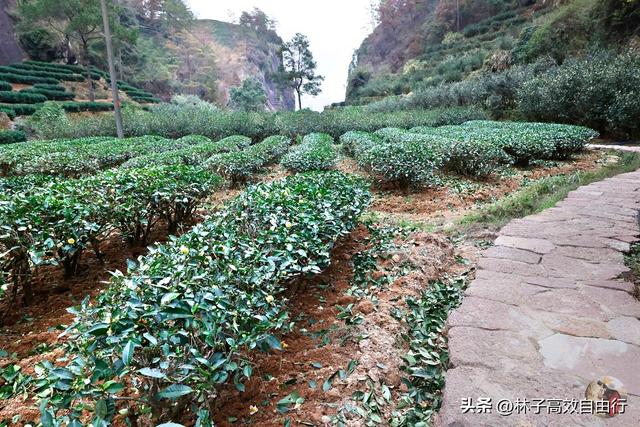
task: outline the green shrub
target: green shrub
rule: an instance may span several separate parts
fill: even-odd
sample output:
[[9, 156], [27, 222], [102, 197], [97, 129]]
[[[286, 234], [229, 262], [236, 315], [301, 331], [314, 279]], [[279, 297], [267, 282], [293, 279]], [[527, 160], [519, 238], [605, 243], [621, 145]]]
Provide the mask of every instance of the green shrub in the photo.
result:
[[333, 139], [329, 134], [315, 133], [304, 136], [302, 143], [294, 148], [282, 159], [281, 163], [284, 168], [292, 172], [301, 172], [315, 170], [328, 170], [335, 167], [337, 160], [337, 154], [333, 146]]
[[13, 83], [28, 84], [42, 83], [51, 84], [58, 84], [59, 80], [54, 78], [46, 77], [39, 77], [28, 75], [24, 75], [12, 72], [0, 72], [0, 80]]
[[616, 135], [628, 137], [640, 136], [640, 98], [637, 91], [640, 86], [640, 57], [629, 54], [617, 55], [605, 52], [582, 59], [569, 59], [560, 66], [527, 82], [518, 92], [518, 111], [526, 120], [552, 121], [578, 124]]
[[231, 181], [232, 185], [242, 182], [246, 182], [253, 174], [257, 172], [265, 166], [278, 160], [288, 149], [290, 142], [289, 138], [282, 136], [273, 136], [267, 138], [262, 142], [249, 147], [241, 151], [232, 151], [214, 155], [207, 160], [204, 165]]
[[95, 102], [65, 102], [61, 104], [66, 112], [80, 112], [89, 111], [93, 112], [102, 111], [109, 111], [113, 109], [113, 103]]
[[[242, 136], [231, 136], [217, 142], [202, 142], [194, 145], [190, 144], [196, 140], [186, 136], [175, 141], [182, 144], [186, 140], [189, 146], [185, 148], [159, 153], [149, 154], [136, 157], [124, 163], [121, 167], [126, 168], [136, 168], [151, 165], [175, 165], [180, 164], [195, 165], [199, 165], [212, 156], [216, 154], [240, 150], [249, 146], [251, 142], [249, 138]], [[192, 136], [199, 140], [207, 137], [196, 136]]]
[[358, 151], [361, 149], [361, 145], [365, 148], [370, 145], [382, 143], [379, 137], [368, 132], [358, 131], [350, 131], [340, 136], [340, 143], [342, 144], [343, 150], [347, 155], [352, 156], [356, 156]]
[[394, 128], [386, 128], [375, 132], [381, 141], [370, 145], [360, 144], [356, 152], [356, 160], [358, 164], [367, 170], [374, 176], [385, 182], [394, 183], [403, 188], [429, 186], [437, 185], [440, 181], [436, 173], [438, 168], [442, 165], [444, 158], [442, 151], [441, 138], [429, 137]]
[[67, 89], [63, 86], [59, 84], [46, 84], [38, 83], [33, 85], [33, 88], [38, 89], [43, 89], [55, 91], [65, 92]]
[[28, 104], [32, 104], [45, 102], [47, 100], [46, 96], [41, 94], [7, 91], [0, 91], [0, 102], [22, 104], [20, 103]]
[[4, 81], [0, 81], [0, 91], [11, 91], [12, 89], [12, 85], [9, 83]]
[[23, 115], [27, 116], [33, 114], [42, 105], [38, 104], [4, 104], [0, 103], [0, 109], [13, 111], [17, 115]]
[[265, 138], [262, 142], [251, 147], [248, 150], [258, 157], [262, 158], [263, 166], [271, 165], [278, 162], [281, 158], [284, 155], [288, 152], [291, 142], [290, 138], [282, 135], [275, 135]]
[[61, 91], [54, 90], [50, 90], [39, 88], [34, 88], [32, 89], [22, 89], [19, 93], [37, 94], [45, 96], [47, 100], [52, 100], [63, 101], [72, 100], [75, 96], [73, 93]]
[[505, 165], [510, 163], [511, 159], [497, 142], [490, 139], [477, 138], [473, 132], [469, 132], [468, 127], [454, 126], [445, 126], [436, 128], [422, 127], [411, 129], [412, 132], [428, 135], [443, 137], [443, 163], [442, 167], [443, 171], [475, 178], [482, 178], [499, 171]]
[[26, 126], [30, 128], [37, 136], [38, 138], [45, 139], [52, 138], [63, 130], [59, 129], [69, 125], [69, 120], [60, 104], [53, 102], [45, 102], [39, 110], [37, 111], [26, 120]]
[[213, 142], [211, 139], [205, 136], [201, 135], [189, 135], [180, 138], [176, 140], [178, 142], [193, 145], [205, 143], [209, 143]]
[[[0, 166], [5, 175], [21, 175], [42, 173], [47, 174], [74, 177], [96, 173], [102, 170], [119, 165], [132, 158], [151, 153], [160, 153], [184, 147], [184, 144], [154, 136], [146, 136], [126, 139], [96, 138], [87, 138], [76, 140], [67, 140], [46, 142], [36, 145], [31, 144], [23, 150], [0, 151]], [[40, 148], [41, 152], [35, 151], [34, 147]]]
[[[0, 66], [0, 73], [12, 73], [27, 76], [31, 78], [49, 78], [58, 80], [63, 81], [84, 81], [84, 77], [82, 75], [64, 72], [55, 71], [35, 70], [24, 70], [10, 66]], [[41, 83], [47, 83], [45, 82], [38, 82]]]
[[23, 131], [7, 130], [0, 130], [0, 144], [9, 144], [26, 141], [26, 135]]
[[[243, 390], [243, 382], [252, 375], [253, 368], [243, 355], [260, 350], [281, 349], [281, 342], [272, 334], [290, 327], [284, 294], [287, 284], [299, 276], [318, 273], [329, 265], [329, 254], [336, 240], [353, 229], [370, 199], [366, 186], [356, 178], [336, 173], [297, 175], [283, 180], [251, 187], [212, 218], [183, 235], [155, 248], [133, 265], [128, 275], [115, 274], [109, 289], [99, 295], [91, 304], [87, 301], [74, 311], [76, 318], [70, 328], [65, 353], [76, 356], [57, 367], [47, 362], [44, 366], [43, 388], [49, 387], [52, 398], [44, 402], [45, 416], [55, 418], [55, 413], [69, 413], [72, 425], [78, 422], [75, 411], [61, 411], [81, 403], [92, 405], [101, 400], [107, 408], [113, 408], [115, 399], [135, 392], [142, 404], [152, 410], [151, 417], [156, 423], [168, 421], [172, 413], [182, 413], [192, 404], [200, 425], [208, 425], [210, 418], [208, 409], [218, 394], [219, 385], [228, 382]], [[110, 423], [115, 411], [107, 409], [103, 420]]]
[[[327, 133], [335, 139], [344, 133], [352, 130], [373, 131], [389, 126], [406, 128], [456, 123], [476, 119], [487, 119], [487, 114], [475, 108], [442, 109], [426, 111], [410, 111], [371, 113], [361, 108], [351, 107], [321, 112], [304, 111], [269, 113], [231, 112], [221, 111], [210, 104], [202, 103], [195, 105], [178, 105], [162, 103], [148, 107], [149, 112], [139, 108], [128, 108], [123, 110], [125, 136], [138, 136], [148, 134], [162, 135], [168, 138], [177, 138], [188, 135], [203, 135], [215, 140], [236, 134], [246, 135], [256, 142], [272, 135], [283, 135], [291, 138], [316, 132]], [[83, 117], [73, 121], [66, 131], [55, 137], [77, 138], [83, 136], [106, 135], [115, 136], [115, 121], [112, 114], [106, 114], [89, 117]]]
[[0, 113], [3, 113], [7, 115], [11, 120], [15, 119], [16, 115], [16, 111], [13, 109], [8, 107], [2, 106], [0, 106]]
[[29, 274], [36, 266], [47, 265], [63, 266], [66, 278], [73, 276], [77, 271], [82, 254], [90, 248], [100, 258], [100, 244], [114, 229], [119, 229], [131, 243], [143, 243], [160, 220], [164, 220], [170, 232], [175, 231], [178, 226], [190, 220], [200, 202], [219, 185], [222, 179], [203, 169], [184, 166], [172, 167], [154, 167], [142, 170], [115, 170], [77, 180], [63, 180], [37, 176], [5, 180], [0, 185], [3, 189], [0, 199], [0, 222], [3, 232], [0, 236], [0, 247], [4, 253], [1, 265], [3, 276], [10, 277], [14, 287], [22, 287], [28, 304], [32, 296]]

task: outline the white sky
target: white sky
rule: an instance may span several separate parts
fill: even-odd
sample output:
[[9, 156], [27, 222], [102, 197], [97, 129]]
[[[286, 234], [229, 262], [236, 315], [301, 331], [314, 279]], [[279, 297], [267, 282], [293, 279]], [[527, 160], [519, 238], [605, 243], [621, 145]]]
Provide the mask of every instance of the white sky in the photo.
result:
[[229, 22], [238, 17], [242, 11], [250, 11], [256, 6], [277, 22], [277, 32], [286, 42], [298, 31], [309, 37], [311, 50], [318, 65], [317, 72], [325, 77], [322, 87], [322, 93], [315, 97], [303, 96], [302, 102], [304, 107], [320, 110], [326, 105], [344, 100], [348, 67], [354, 51], [372, 30], [370, 9], [369, 5], [371, 0], [199, 0], [185, 0], [197, 18], [206, 19], [214, 19]]

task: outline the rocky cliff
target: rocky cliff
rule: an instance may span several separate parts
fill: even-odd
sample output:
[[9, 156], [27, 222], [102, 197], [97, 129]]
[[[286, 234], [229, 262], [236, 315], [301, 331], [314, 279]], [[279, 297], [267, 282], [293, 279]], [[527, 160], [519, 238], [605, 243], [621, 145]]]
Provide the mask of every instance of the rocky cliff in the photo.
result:
[[0, 0], [0, 65], [5, 65], [10, 63], [19, 61], [23, 59], [24, 54], [15, 36], [13, 21], [8, 13], [15, 5], [15, 0]]
[[191, 76], [198, 74], [203, 68], [209, 70], [209, 74], [215, 76], [215, 85], [210, 94], [219, 105], [227, 105], [230, 88], [241, 85], [246, 78], [254, 78], [261, 82], [267, 94], [267, 107], [271, 110], [293, 110], [295, 103], [292, 90], [279, 88], [272, 77], [281, 65], [280, 47], [283, 41], [274, 33], [260, 33], [240, 25], [213, 20], [196, 20], [185, 34], [182, 43], [172, 47], [184, 53], [190, 50], [193, 54], [181, 61], [176, 72], [176, 79], [188, 85]]

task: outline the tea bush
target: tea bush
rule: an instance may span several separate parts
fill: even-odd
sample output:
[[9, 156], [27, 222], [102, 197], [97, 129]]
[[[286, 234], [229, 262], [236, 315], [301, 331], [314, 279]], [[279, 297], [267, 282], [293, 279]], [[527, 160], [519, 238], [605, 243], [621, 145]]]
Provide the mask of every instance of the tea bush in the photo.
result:
[[0, 235], [0, 247], [3, 251], [2, 272], [5, 277], [11, 278], [15, 291], [23, 289], [26, 303], [30, 302], [32, 295], [29, 276], [33, 269], [46, 264], [63, 266], [66, 278], [76, 273], [82, 255], [89, 248], [100, 258], [100, 244], [114, 230], [118, 229], [130, 243], [144, 243], [160, 220], [164, 220], [170, 233], [191, 219], [201, 201], [221, 183], [221, 178], [204, 169], [187, 166], [151, 167], [140, 169], [119, 169], [80, 179], [62, 180], [40, 175], [5, 179], [0, 182], [3, 193], [0, 199], [0, 226], [4, 232]]
[[0, 144], [9, 144], [26, 141], [26, 135], [23, 131], [7, 130], [0, 130]]
[[[64, 72], [55, 71], [35, 70], [24, 70], [10, 66], [0, 66], [0, 73], [11, 73], [18, 74], [34, 78], [48, 78], [55, 79], [61, 81], [76, 81], [78, 82], [86, 80], [82, 75]], [[45, 82], [39, 82], [42, 83], [47, 83]]]
[[13, 111], [14, 114], [19, 115], [23, 115], [27, 116], [33, 114], [39, 108], [40, 104], [8, 104], [0, 103], [0, 110], [8, 110]]
[[281, 342], [272, 334], [290, 328], [283, 291], [296, 276], [317, 274], [329, 265], [329, 252], [337, 239], [351, 231], [371, 199], [365, 183], [356, 178], [337, 173], [299, 174], [276, 182], [252, 186], [210, 219], [182, 236], [159, 246], [130, 266], [129, 275], [115, 274], [109, 289], [90, 304], [86, 301], [74, 311], [76, 319], [69, 329], [65, 353], [75, 355], [64, 367], [43, 363], [41, 381], [51, 389], [51, 398], [43, 402], [44, 417], [75, 425], [81, 416], [79, 404], [92, 411], [103, 425], [111, 423], [119, 407], [119, 396], [131, 396], [134, 389], [138, 405], [124, 404], [137, 416], [150, 412], [153, 425], [171, 421], [172, 415], [192, 406], [198, 425], [210, 425], [209, 410], [216, 398], [219, 384], [230, 382], [243, 391], [243, 382], [254, 373], [252, 367], [241, 355], [257, 350], [281, 349]]
[[[260, 141], [271, 135], [283, 135], [291, 138], [317, 132], [330, 134], [335, 140], [344, 133], [352, 130], [371, 131], [390, 126], [408, 128], [419, 126], [429, 126], [463, 122], [468, 120], [487, 119], [487, 114], [476, 108], [441, 109], [428, 111], [413, 111], [387, 112], [372, 114], [360, 108], [351, 107], [320, 112], [306, 111], [267, 113], [236, 112], [222, 111], [205, 103], [193, 105], [178, 105], [162, 103], [148, 107], [149, 111], [138, 108], [123, 108], [125, 135], [136, 136], [153, 134], [173, 138], [196, 134], [206, 136], [214, 140], [237, 134], [246, 135], [254, 141]], [[114, 136], [115, 122], [112, 114], [75, 118], [67, 128], [54, 136], [58, 138], [74, 138], [99, 135]]]
[[17, 73], [17, 69], [16, 72], [0, 72], [0, 80], [12, 83], [29, 84], [43, 83], [48, 84], [58, 84], [59, 80], [55, 78], [47, 77], [40, 77], [29, 75], [24, 75]]
[[11, 120], [15, 119], [16, 115], [16, 113], [14, 109], [5, 106], [1, 106], [0, 104], [0, 113], [3, 113], [7, 115]]
[[631, 54], [615, 55], [606, 52], [589, 56], [584, 59], [569, 59], [560, 66], [525, 83], [518, 92], [518, 110], [523, 117], [528, 120], [553, 121], [579, 124], [616, 135], [628, 137], [640, 136], [640, 99], [636, 91], [640, 85], [640, 56]]
[[33, 94], [37, 94], [45, 96], [49, 100], [54, 100], [63, 101], [70, 100], [74, 99], [75, 95], [73, 93], [62, 91], [45, 89], [41, 88], [34, 88], [30, 89], [23, 89], [18, 93]]
[[299, 172], [315, 170], [328, 170], [335, 167], [337, 160], [337, 154], [333, 146], [333, 139], [329, 134], [314, 133], [305, 136], [301, 144], [291, 149], [287, 155], [282, 159], [281, 163], [284, 168], [292, 172]]
[[482, 178], [497, 172], [504, 166], [510, 164], [511, 160], [500, 145], [491, 140], [475, 139], [473, 134], [465, 131], [456, 126], [447, 126], [440, 128], [415, 128], [411, 131], [425, 134], [438, 135], [448, 139], [445, 145], [442, 169], [447, 172], [473, 178]]
[[36, 174], [40, 173], [73, 177], [90, 174], [94, 174], [101, 170], [118, 165], [134, 157], [148, 153], [159, 153], [186, 147], [178, 142], [154, 136], [146, 136], [121, 140], [110, 138], [87, 138], [69, 141], [53, 141], [37, 144], [29, 143], [22, 149], [6, 151], [0, 151], [0, 170], [3, 175], [17, 175]]
[[11, 91], [12, 89], [12, 85], [9, 83], [4, 81], [0, 81], [0, 91]]
[[285, 154], [289, 147], [290, 139], [284, 136], [274, 136], [266, 138], [263, 142], [251, 146], [241, 151], [232, 151], [211, 156], [203, 165], [209, 168], [231, 181], [232, 185], [247, 181], [252, 175], [264, 167], [279, 160], [280, 157]]
[[47, 97], [41, 94], [33, 93], [22, 92], [4, 91], [0, 91], [0, 101], [7, 103], [15, 103], [19, 104], [22, 103], [29, 104], [40, 103], [46, 101]]
[[200, 136], [195, 136], [196, 138], [184, 137], [175, 141], [179, 143], [189, 142], [190, 144], [199, 140], [203, 142], [190, 145], [186, 148], [151, 154], [136, 157], [124, 163], [122, 167], [129, 168], [134, 167], [142, 167], [149, 164], [162, 165], [184, 164], [191, 165], [198, 165], [202, 163], [207, 159], [216, 154], [240, 150], [249, 146], [251, 141], [248, 137], [240, 136], [233, 136], [225, 138], [217, 142], [211, 142], [208, 138]]
[[38, 89], [52, 90], [53, 91], [65, 92], [67, 89], [63, 86], [59, 84], [46, 84], [38, 83], [33, 85], [33, 88]]

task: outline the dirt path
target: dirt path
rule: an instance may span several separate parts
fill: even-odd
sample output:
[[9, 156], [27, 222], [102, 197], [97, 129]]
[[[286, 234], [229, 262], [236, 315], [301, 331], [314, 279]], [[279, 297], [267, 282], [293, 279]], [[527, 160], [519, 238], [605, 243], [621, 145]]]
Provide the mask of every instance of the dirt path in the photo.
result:
[[[633, 284], [620, 278], [626, 271], [623, 254], [639, 236], [638, 213], [640, 206], [640, 170], [579, 188], [554, 207], [535, 215], [513, 221], [501, 230], [494, 246], [485, 251], [479, 263], [476, 277], [467, 290], [462, 305], [452, 313], [448, 321], [451, 368], [447, 372], [443, 403], [436, 425], [445, 426], [513, 425], [524, 426], [608, 425], [623, 426], [640, 425], [640, 303], [633, 295]], [[576, 414], [570, 406], [584, 398], [588, 384], [605, 376], [615, 377], [623, 383], [629, 398], [625, 412], [612, 418], [597, 417], [591, 414]], [[499, 415], [497, 402], [505, 399], [516, 405], [509, 416]], [[480, 398], [491, 398], [491, 413], [480, 413]], [[569, 406], [568, 413], [555, 413], [554, 405]], [[510, 404], [503, 402], [501, 410], [508, 413]], [[617, 388], [609, 378], [605, 383]]]

